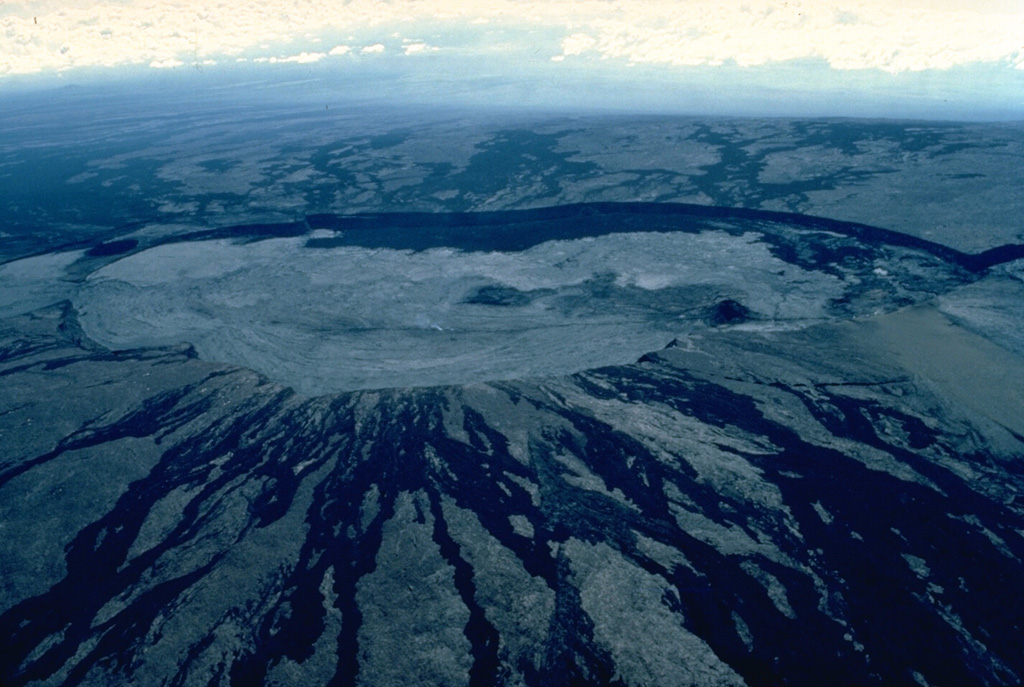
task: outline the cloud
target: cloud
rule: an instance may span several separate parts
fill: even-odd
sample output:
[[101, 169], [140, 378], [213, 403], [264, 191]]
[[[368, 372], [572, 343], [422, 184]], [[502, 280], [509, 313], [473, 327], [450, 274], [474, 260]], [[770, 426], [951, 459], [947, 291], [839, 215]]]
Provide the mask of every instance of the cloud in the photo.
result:
[[[0, 75], [55, 71], [86, 66], [189, 63], [205, 59], [260, 55], [261, 46], [294, 45], [311, 57], [317, 43], [340, 33], [382, 37], [430, 28], [430, 35], [471, 35], [479, 48], [507, 50], [510, 57], [542, 49], [562, 60], [595, 57], [636, 64], [715, 65], [730, 62], [749, 66], [802, 58], [822, 59], [836, 69], [880, 69], [892, 72], [935, 69], [980, 62], [1024, 67], [1024, 13], [1019, 0], [973, 0], [969, 3], [946, 0], [837, 0], [828, 3], [809, 0], [416, 0], [265, 0], [254, 3], [211, 0], [40, 0], [32, 3], [0, 3]], [[434, 47], [417, 40], [402, 48], [408, 55]], [[382, 43], [372, 43], [360, 52], [384, 52]]]
[[1024, 32], [1024, 14], [1012, 10], [1012, 3], [984, 3], [981, 10], [969, 4], [954, 6], [939, 2], [893, 4], [862, 0], [844, 3], [843, 9], [830, 4], [793, 1], [752, 0], [717, 2], [694, 0], [671, 7], [641, 1], [629, 15], [597, 17], [579, 23], [580, 30], [564, 38], [561, 45], [563, 57], [590, 55], [606, 58], [619, 58], [632, 63], [659, 63], [677, 65], [718, 65], [730, 61], [744, 67], [804, 58], [823, 59], [836, 69], [879, 69], [893, 73], [931, 69], [946, 69], [960, 64], [1009, 62], [1019, 67], [1024, 63], [1020, 39]]
[[317, 62], [327, 56], [327, 53], [320, 52], [314, 53], [303, 52], [299, 54], [288, 56], [273, 56], [269, 57], [263, 56], [254, 58], [252, 62], [261, 63], [279, 64], [282, 63], [292, 63], [305, 64]]
[[563, 56], [568, 56], [579, 55], [594, 48], [597, 44], [597, 40], [588, 34], [582, 33], [575, 33], [565, 38], [562, 42]]
[[327, 56], [327, 54], [322, 52], [311, 53], [303, 52], [299, 54], [278, 59], [278, 62], [287, 63], [295, 63], [304, 64], [317, 62]]
[[160, 60], [154, 60], [148, 65], [152, 68], [162, 69], [171, 68], [182, 67], [184, 63], [179, 60], [171, 58], [172, 59]]
[[403, 46], [404, 55], [412, 55], [436, 51], [439, 49], [422, 42], [412, 42]]
[[349, 54], [352, 50], [350, 46], [344, 45], [338, 45], [331, 49], [328, 53], [328, 55], [335, 56]]

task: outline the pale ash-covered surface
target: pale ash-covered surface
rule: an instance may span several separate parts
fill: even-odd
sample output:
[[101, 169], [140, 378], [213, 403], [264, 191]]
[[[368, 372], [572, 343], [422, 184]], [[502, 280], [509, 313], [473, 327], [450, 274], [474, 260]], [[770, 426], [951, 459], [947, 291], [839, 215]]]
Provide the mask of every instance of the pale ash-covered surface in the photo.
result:
[[93, 339], [112, 349], [190, 342], [204, 359], [246, 365], [307, 394], [362, 388], [421, 386], [566, 373], [634, 360], [645, 352], [662, 348], [680, 331], [702, 324], [711, 305], [727, 297], [742, 302], [760, 318], [779, 326], [801, 324], [828, 316], [828, 300], [842, 296], [843, 284], [837, 276], [797, 268], [772, 256], [754, 234], [734, 238], [725, 233], [695, 235], [638, 233], [549, 242], [519, 253], [466, 253], [444, 247], [420, 252], [361, 248], [305, 249], [303, 239], [281, 239], [238, 245], [223, 241], [164, 245], [120, 260], [92, 274], [73, 298], [84, 330]]
[[[881, 313], [943, 293], [976, 279], [970, 256], [871, 227], [760, 212], [707, 215], [700, 206], [598, 204], [499, 214], [381, 215], [376, 228], [357, 218], [313, 218], [302, 223], [229, 227], [193, 240], [163, 238], [152, 245], [117, 242], [55, 261], [36, 257], [8, 263], [0, 294], [9, 314], [19, 314], [63, 298], [72, 301], [86, 335], [113, 350], [189, 343], [203, 359], [246, 366], [309, 395], [365, 388], [425, 386], [572, 373], [601, 366], [627, 363], [685, 333], [724, 324], [749, 329], [805, 327], [811, 323]], [[106, 246], [126, 246], [122, 256]], [[310, 229], [311, 222], [338, 228]], [[38, 290], [41, 271], [48, 288]]]

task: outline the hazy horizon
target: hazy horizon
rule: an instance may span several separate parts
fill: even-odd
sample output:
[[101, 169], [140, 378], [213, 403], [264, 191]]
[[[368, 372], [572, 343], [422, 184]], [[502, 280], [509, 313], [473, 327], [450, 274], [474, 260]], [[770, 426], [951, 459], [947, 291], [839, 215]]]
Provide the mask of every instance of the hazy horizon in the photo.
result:
[[135, 89], [182, 89], [197, 97], [221, 87], [278, 86], [280, 82], [306, 81], [302, 89], [283, 83], [288, 97], [310, 97], [327, 105], [360, 99], [395, 103], [557, 111], [602, 111], [670, 114], [768, 116], [816, 116], [1003, 121], [1024, 119], [1024, 59], [1018, 37], [1024, 34], [1024, 14], [1013, 2], [998, 0], [958, 8], [937, 0], [887, 6], [873, 0], [863, 0], [824, 7], [795, 2], [693, 3], [639, 2], [468, 3], [457, 0], [410, 3], [357, 1], [342, 5], [269, 0], [244, 8], [170, 1], [136, 0], [114, 4], [25, 3], [0, 5], [0, 97], [74, 84], [130, 93]]

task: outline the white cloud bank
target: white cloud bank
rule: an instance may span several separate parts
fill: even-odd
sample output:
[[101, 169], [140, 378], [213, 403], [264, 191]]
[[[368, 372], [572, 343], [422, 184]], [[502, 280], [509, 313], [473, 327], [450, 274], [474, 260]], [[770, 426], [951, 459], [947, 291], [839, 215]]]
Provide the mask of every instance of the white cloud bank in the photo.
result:
[[[275, 62], [310, 62], [347, 53], [341, 45], [327, 53], [303, 51], [331, 35], [356, 31], [382, 39], [396, 32], [415, 37], [417, 27], [431, 25], [431, 35], [475, 30], [482, 42], [494, 26], [546, 30], [533, 35], [564, 34], [559, 50], [557, 43], [501, 45], [512, 52], [542, 49], [559, 61], [596, 57], [634, 63], [713, 65], [731, 62], [744, 66], [803, 58], [822, 59], [837, 69], [880, 69], [892, 72], [938, 69], [973, 63], [1008, 64], [1024, 70], [1024, 7], [1019, 0], [901, 0], [898, 4], [887, 0], [615, 0], [404, 0], [268, 0], [254, 3], [187, 0], [37, 0], [0, 4], [0, 75], [25, 74], [87, 66], [146, 65], [165, 68], [220, 57], [258, 56], [263, 45], [292, 45], [297, 54]], [[406, 55], [435, 49], [416, 38], [402, 46]], [[362, 53], [384, 52], [384, 43], [374, 43], [361, 49]], [[445, 41], [431, 38], [442, 49]]]
[[893, 4], [867, 0], [834, 3], [787, 1], [705, 2], [699, 0], [671, 5], [643, 3], [627, 16], [609, 16], [582, 23], [577, 31], [562, 40], [562, 57], [591, 54], [607, 58], [622, 58], [634, 63], [665, 63], [679, 65], [717, 65], [731, 60], [742, 67], [801, 58], [820, 58], [836, 69], [879, 69], [893, 73], [931, 69], [947, 69], [961, 64], [1005, 62], [1024, 69], [1024, 5], [1018, 2], [965, 3], [958, 5], [942, 2]]

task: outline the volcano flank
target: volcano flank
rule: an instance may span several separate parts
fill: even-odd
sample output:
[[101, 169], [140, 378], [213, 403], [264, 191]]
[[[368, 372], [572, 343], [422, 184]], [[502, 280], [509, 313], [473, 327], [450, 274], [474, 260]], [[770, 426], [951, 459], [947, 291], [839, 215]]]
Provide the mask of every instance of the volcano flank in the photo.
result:
[[1024, 358], [1011, 302], [1021, 275], [1016, 245], [975, 256], [885, 229], [785, 213], [677, 205], [599, 203], [500, 213], [311, 215], [298, 222], [130, 235], [5, 264], [0, 325], [0, 524], [0, 681], [5, 685], [215, 684], [731, 685], [834, 684], [1010, 684], [1024, 679], [1021, 651], [1024, 455]]

